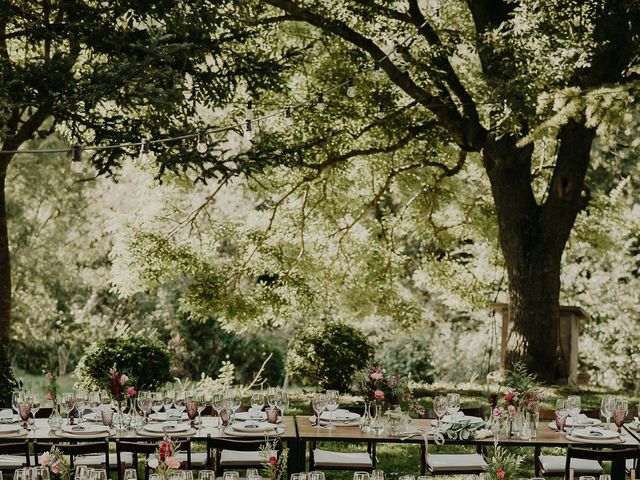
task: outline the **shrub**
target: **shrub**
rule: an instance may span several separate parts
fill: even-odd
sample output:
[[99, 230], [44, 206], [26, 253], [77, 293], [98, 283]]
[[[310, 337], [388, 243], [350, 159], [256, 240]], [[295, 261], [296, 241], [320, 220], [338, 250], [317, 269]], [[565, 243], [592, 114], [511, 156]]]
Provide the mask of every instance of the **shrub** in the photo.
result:
[[106, 339], [95, 343], [89, 347], [81, 359], [76, 369], [76, 375], [81, 385], [86, 388], [109, 389], [109, 382], [107, 376], [110, 368], [115, 364], [119, 372], [127, 374], [139, 389], [156, 389], [171, 379], [170, 370], [170, 357], [167, 347], [160, 342], [140, 335], [131, 335]]
[[0, 406], [10, 406], [12, 402], [12, 394], [16, 386], [16, 381], [14, 377], [13, 371], [9, 362], [3, 345], [0, 342]]
[[336, 389], [342, 391], [349, 391], [355, 373], [366, 366], [371, 358], [373, 349], [364, 334], [359, 330], [351, 326], [335, 321], [320, 320], [309, 324], [295, 334], [289, 344], [287, 358], [287, 369], [293, 380], [297, 379], [308, 385], [318, 385], [323, 388]]
[[429, 342], [426, 335], [414, 332], [410, 335], [393, 336], [393, 338], [383, 342], [376, 356], [377, 360], [384, 366], [389, 374], [398, 374], [402, 376], [406, 376], [410, 374], [413, 380], [421, 382], [432, 383], [434, 379], [429, 348]]

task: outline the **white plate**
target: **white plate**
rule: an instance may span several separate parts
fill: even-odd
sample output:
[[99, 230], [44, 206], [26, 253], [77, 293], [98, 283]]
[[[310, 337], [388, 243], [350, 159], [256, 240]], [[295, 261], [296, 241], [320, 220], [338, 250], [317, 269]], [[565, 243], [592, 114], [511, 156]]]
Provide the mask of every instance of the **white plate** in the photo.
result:
[[267, 417], [265, 412], [256, 412], [258, 413], [250, 412], [239, 412], [235, 414], [235, 419], [238, 420], [243, 421], [254, 420], [259, 421], [266, 420]]
[[[334, 420], [333, 423], [336, 427], [356, 427], [360, 425], [360, 417], [353, 420], [343, 421], [345, 420]], [[331, 423], [327, 420], [321, 419], [320, 424], [321, 426], [325, 426]], [[310, 416], [309, 419], [310, 422], [315, 425], [316, 421], [316, 416]]]
[[[157, 413], [153, 413], [149, 415], [150, 420], [166, 421], [168, 420], [167, 413], [165, 412], [161, 412]], [[178, 419], [178, 410], [171, 410], [169, 413], [169, 418], [174, 421]], [[180, 416], [180, 420], [189, 420], [188, 415], [184, 411]]]
[[608, 439], [618, 438], [618, 433], [611, 430], [606, 430], [588, 427], [589, 428], [578, 429], [573, 432], [572, 436], [584, 439], [590, 439], [594, 440], [603, 439], [609, 440]]
[[16, 433], [20, 428], [20, 426], [16, 424], [0, 424], [0, 434], [5, 434]]
[[[249, 432], [237, 431], [232, 428], [226, 428], [224, 431], [225, 434], [229, 436], [240, 437], [260, 437], [264, 438], [266, 432]], [[284, 434], [284, 429], [278, 426], [275, 430], [267, 432], [269, 436], [278, 436]]]
[[66, 432], [62, 430], [58, 430], [54, 432], [56, 436], [64, 438], [76, 439], [99, 438], [103, 438], [108, 437], [115, 434], [115, 430], [108, 430], [99, 432], [95, 432], [90, 435], [85, 434], [87, 433], [82, 433], [78, 434], [76, 433]]
[[[466, 422], [470, 424], [482, 424], [486, 422], [482, 418], [474, 416], [454, 416], [454, 422], [451, 422], [451, 416], [445, 415], [442, 419], [442, 423], [450, 425], [455, 424]], [[437, 420], [432, 420], [431, 423], [432, 426], [437, 426], [438, 423]]]
[[[176, 438], [188, 437], [192, 436], [196, 434], [196, 430], [192, 428], [187, 429], [189, 430], [178, 432], [170, 432], [171, 437]], [[137, 434], [144, 437], [156, 438], [160, 438], [165, 434], [160, 432], [151, 432], [144, 429], [137, 430]]]
[[[602, 423], [600, 419], [591, 418], [581, 415], [576, 419], [575, 426], [578, 427], [582, 427], [593, 426], [598, 425]], [[574, 421], [573, 417], [567, 417], [566, 422], [566, 426], [570, 427], [574, 425]]]
[[248, 421], [250, 422], [235, 423], [231, 426], [233, 430], [240, 432], [246, 432], [261, 433], [268, 432], [272, 431], [276, 429], [276, 425], [266, 422], [262, 422]]
[[320, 415], [319, 419], [329, 421], [332, 417], [334, 421], [352, 421], [361, 418], [359, 414], [343, 409], [338, 409], [332, 413], [328, 411], [323, 411]]
[[15, 428], [13, 431], [9, 432], [4, 432], [0, 433], [0, 438], [20, 438], [25, 437], [27, 436], [29, 432], [25, 429], [19, 428]]
[[144, 430], [153, 433], [165, 433], [184, 432], [190, 429], [190, 425], [185, 423], [169, 422], [162, 422], [164, 423], [150, 424], [146, 425], [142, 430]]
[[572, 435], [567, 435], [566, 438], [568, 441], [578, 443], [585, 443], [608, 444], [613, 444], [624, 443], [625, 441], [616, 436], [615, 438], [611, 439], [589, 439], [570, 436]]
[[109, 430], [108, 426], [95, 424], [89, 424], [86, 423], [78, 425], [64, 425], [61, 430], [66, 433], [70, 433], [76, 435], [94, 435], [100, 433], [108, 432]]

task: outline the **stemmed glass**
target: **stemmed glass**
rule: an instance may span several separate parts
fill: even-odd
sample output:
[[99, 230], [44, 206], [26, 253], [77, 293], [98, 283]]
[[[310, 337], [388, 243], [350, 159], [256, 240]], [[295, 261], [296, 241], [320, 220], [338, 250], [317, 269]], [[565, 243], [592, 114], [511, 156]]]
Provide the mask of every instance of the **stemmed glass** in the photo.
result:
[[201, 470], [199, 474], [199, 480], [215, 480], [214, 472], [211, 470]]
[[312, 401], [312, 407], [316, 415], [316, 421], [315, 426], [318, 430], [320, 427], [320, 419], [321, 413], [325, 410], [326, 406], [326, 399], [325, 395], [321, 393], [314, 394]]
[[88, 397], [89, 395], [87, 390], [82, 389], [76, 390], [75, 394], [76, 400], [76, 404], [78, 411], [79, 419], [79, 423], [82, 423], [84, 419], [84, 410], [85, 406], [88, 401]]
[[288, 410], [289, 404], [289, 398], [287, 393], [283, 391], [279, 391], [276, 395], [276, 407], [280, 410], [282, 417], [284, 417], [284, 413], [287, 408]]
[[178, 412], [178, 418], [181, 418], [183, 413], [186, 409], [187, 392], [181, 390], [175, 392], [174, 400], [176, 408]]
[[237, 411], [241, 405], [241, 397], [240, 392], [236, 389], [231, 389], [229, 393], [230, 402], [229, 406], [232, 412], [232, 423], [235, 422], [235, 415]]
[[264, 406], [264, 395], [260, 392], [256, 392], [251, 395], [251, 399], [250, 400], [252, 409], [256, 411], [257, 412], [262, 411], [262, 410]]
[[195, 393], [194, 398], [198, 403], [198, 408], [197, 406], [198, 414], [198, 423], [202, 425], [202, 413], [206, 407], [207, 402], [205, 393], [200, 391]]
[[74, 424], [73, 415], [73, 410], [76, 404], [76, 398], [74, 393], [64, 393], [62, 398], [62, 402], [66, 410], [68, 418], [68, 422], [71, 426]]
[[601, 416], [605, 418], [605, 423], [610, 424], [609, 419], [612, 415], [615, 404], [615, 397], [611, 395], [605, 395], [601, 401], [600, 412]]
[[165, 390], [164, 393], [163, 401], [165, 414], [166, 419], [169, 420], [170, 410], [172, 407], [174, 403], [174, 391], [172, 390]]
[[154, 413], [154, 417], [156, 421], [159, 421], [159, 413], [162, 408], [164, 404], [164, 396], [162, 392], [155, 391], [151, 393], [151, 408]]
[[339, 405], [339, 392], [336, 390], [327, 390], [325, 394], [326, 396], [326, 401], [325, 408], [330, 412], [330, 416], [329, 423], [325, 428], [333, 430], [337, 427], [333, 424], [333, 420], [334, 412], [338, 409]]
[[220, 414], [224, 407], [224, 395], [221, 393], [214, 393], [212, 399], [212, 409], [218, 417], [218, 426], [220, 429], [223, 425], [222, 419], [220, 418]]
[[186, 401], [186, 412], [188, 417], [191, 422], [191, 427], [195, 427], [196, 424], [195, 421], [198, 416], [198, 407], [199, 403], [195, 398], [191, 398]]
[[30, 398], [31, 396], [31, 411], [33, 419], [35, 425], [35, 421], [36, 415], [39, 410], [41, 405], [40, 398], [39, 394], [35, 393], [31, 393]]
[[435, 414], [437, 418], [437, 430], [440, 430], [442, 426], [442, 417], [446, 414], [448, 405], [447, 398], [443, 396], [435, 396], [433, 404], [433, 409]]
[[557, 399], [555, 407], [555, 416], [556, 432], [559, 433], [563, 432], [568, 414], [566, 406], [566, 401], [563, 399]]
[[459, 411], [460, 407], [460, 395], [457, 393], [448, 393], [446, 397], [446, 410], [447, 414], [451, 417], [451, 422], [454, 423], [454, 415]]
[[126, 468], [124, 472], [124, 477], [123, 475], [124, 480], [137, 480], [137, 470], [134, 468]]
[[574, 430], [576, 425], [581, 408], [581, 400], [579, 396], [570, 396], [567, 398], [566, 405], [568, 415], [572, 420], [570, 435], [573, 435]]
[[93, 415], [94, 419], [95, 417], [96, 411], [100, 405], [100, 393], [96, 391], [90, 391], [88, 397], [88, 402], [90, 410]]
[[29, 429], [29, 420], [31, 412], [31, 406], [30, 399], [27, 395], [23, 395], [18, 403], [18, 407], [19, 415], [23, 423], [23, 428], [27, 430]]
[[269, 387], [266, 394], [267, 403], [268, 403], [270, 408], [275, 408], [276, 402], [276, 397], [277, 391], [278, 390], [273, 387]]
[[148, 422], [148, 415], [152, 408], [152, 397], [151, 392], [147, 391], [140, 391], [137, 396], [137, 402], [139, 407], [143, 414], [143, 421], [146, 425]]
[[626, 416], [628, 412], [628, 401], [625, 399], [619, 399], [615, 401], [615, 406], [613, 410], [613, 420], [617, 428], [617, 431], [620, 435], [621, 431], [621, 427], [623, 426]]
[[22, 399], [23, 395], [23, 391], [14, 391], [12, 394], [12, 406], [13, 410], [15, 410], [16, 414], [19, 414], [19, 404]]

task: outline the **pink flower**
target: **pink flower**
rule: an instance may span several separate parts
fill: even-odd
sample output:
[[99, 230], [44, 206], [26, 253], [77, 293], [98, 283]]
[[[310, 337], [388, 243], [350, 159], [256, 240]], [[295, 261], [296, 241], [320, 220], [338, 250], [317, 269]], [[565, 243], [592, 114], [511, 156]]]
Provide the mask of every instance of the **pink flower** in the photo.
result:
[[492, 414], [495, 417], [500, 417], [504, 413], [504, 409], [502, 407], [498, 407], [493, 409]]
[[496, 473], [496, 475], [499, 477], [497, 478], [503, 479], [505, 477], [505, 473], [503, 469], [499, 469]]
[[126, 384], [129, 379], [129, 378], [126, 374], [122, 374], [120, 377], [120, 385], [122, 385]]
[[152, 457], [150, 458], [149, 458], [147, 463], [150, 468], [155, 469], [159, 466], [159, 462], [157, 458], [156, 457]]
[[374, 372], [370, 374], [370, 379], [375, 381], [384, 379], [382, 373], [378, 372]]
[[508, 404], [509, 403], [517, 397], [517, 395], [515, 392], [511, 391], [504, 395], [504, 402]]
[[272, 455], [273, 456], [270, 456], [268, 460], [271, 465], [275, 465], [277, 461], [277, 457]]
[[49, 458], [50, 454], [47, 450], [47, 452], [44, 452], [41, 457], [40, 464], [43, 466], [47, 466], [49, 462]]
[[177, 469], [180, 467], [180, 463], [181, 463], [176, 457], [172, 456], [168, 457], [167, 456], [166, 462], [169, 468], [173, 469]]
[[515, 406], [511, 405], [509, 405], [508, 408], [509, 415], [514, 416], [515, 416], [516, 412], [516, 410]]
[[50, 391], [49, 393], [48, 391], [47, 396], [47, 400], [53, 401], [53, 397]]
[[385, 396], [383, 391], [379, 390], [377, 390], [374, 392], [374, 396], [375, 400], [383, 400]]
[[56, 463], [51, 466], [51, 472], [55, 474], [59, 474], [61, 470], [58, 464]]
[[125, 396], [129, 398], [136, 396], [137, 392], [136, 388], [135, 386], [131, 386], [129, 387], [128, 387], [125, 393]]
[[50, 381], [54, 379], [54, 376], [52, 372], [49, 371], [45, 373], [45, 378]]

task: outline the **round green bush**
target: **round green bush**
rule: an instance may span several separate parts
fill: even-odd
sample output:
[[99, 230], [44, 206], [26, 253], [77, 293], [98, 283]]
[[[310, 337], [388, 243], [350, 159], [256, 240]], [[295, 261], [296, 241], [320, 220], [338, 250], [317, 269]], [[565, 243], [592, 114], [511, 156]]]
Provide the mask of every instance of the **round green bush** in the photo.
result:
[[166, 345], [158, 341], [139, 335], [132, 335], [106, 339], [98, 342], [90, 346], [81, 359], [76, 369], [76, 375], [81, 386], [91, 389], [109, 389], [108, 373], [111, 367], [115, 364], [119, 373], [129, 375], [130, 383], [140, 389], [157, 389], [171, 379], [170, 370], [170, 356]]
[[351, 386], [355, 372], [365, 367], [372, 356], [373, 350], [365, 335], [358, 329], [337, 321], [326, 321], [312, 322], [296, 333], [289, 343], [287, 358], [287, 370], [292, 379], [296, 379], [307, 385], [319, 386], [325, 389], [336, 389], [340, 391], [347, 391]]
[[404, 377], [410, 375], [413, 380], [421, 382], [432, 383], [434, 379], [433, 370], [429, 348], [429, 341], [426, 334], [418, 332], [415, 333], [395, 336], [387, 341], [383, 342], [376, 355], [376, 359], [385, 367], [388, 374], [398, 374]]

